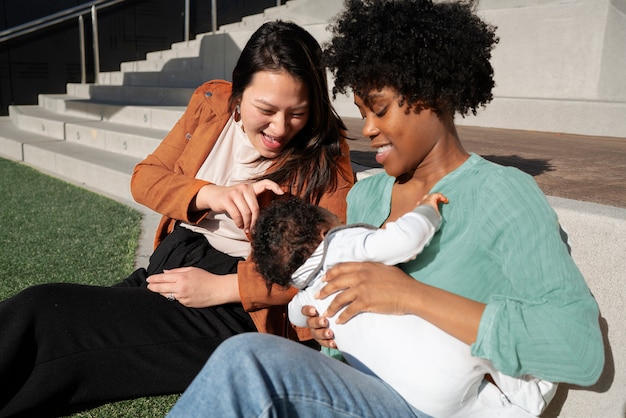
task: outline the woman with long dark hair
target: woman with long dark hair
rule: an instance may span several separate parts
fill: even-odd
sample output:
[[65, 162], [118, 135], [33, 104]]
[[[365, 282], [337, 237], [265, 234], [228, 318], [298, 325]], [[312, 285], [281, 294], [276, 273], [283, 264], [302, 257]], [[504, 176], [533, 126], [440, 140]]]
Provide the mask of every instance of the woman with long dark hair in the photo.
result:
[[320, 47], [314, 38], [302, 28], [292, 23], [277, 21], [263, 24], [248, 41], [234, 70], [232, 83], [220, 80], [207, 82], [195, 91], [184, 114], [154, 152], [136, 166], [130, 187], [136, 200], [163, 215], [156, 237], [154, 252], [146, 269], [139, 269], [116, 286], [104, 287], [63, 284], [49, 284], [30, 288], [0, 303], [0, 417], [21, 414], [31, 416], [62, 414], [77, 408], [123, 399], [183, 392], [215, 349], [226, 337], [247, 332], [265, 332], [300, 340], [311, 339], [308, 329], [294, 329], [285, 318], [285, 305], [297, 291], [278, 287], [269, 290], [248, 257], [250, 246], [247, 235], [262, 206], [276, 195], [290, 193], [326, 208], [345, 220], [346, 194], [354, 182], [343, 124], [331, 107]]

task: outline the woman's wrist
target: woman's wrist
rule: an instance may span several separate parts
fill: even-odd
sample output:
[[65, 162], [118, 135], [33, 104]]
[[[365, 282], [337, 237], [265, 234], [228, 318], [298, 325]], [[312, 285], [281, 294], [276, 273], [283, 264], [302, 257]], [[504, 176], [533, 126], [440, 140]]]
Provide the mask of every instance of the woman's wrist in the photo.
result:
[[407, 296], [412, 300], [409, 306], [410, 313], [417, 315], [464, 342], [470, 344], [475, 343], [481, 318], [486, 305], [482, 303], [449, 292], [445, 290], [416, 281], [413, 285], [417, 292], [406, 292]]
[[206, 210], [210, 209], [208, 202], [211, 200], [207, 196], [209, 189], [214, 185], [208, 184], [201, 187], [196, 195], [191, 202], [190, 207], [191, 211], [194, 212]]
[[234, 273], [233, 275], [232, 273], [233, 278], [232, 281], [233, 285], [232, 296], [233, 301], [237, 303], [242, 303], [242, 300], [240, 292], [239, 284], [239, 280], [238, 273]]
[[221, 288], [223, 291], [223, 298], [225, 299], [225, 303], [241, 303], [241, 298], [239, 292], [238, 274], [234, 273], [235, 274], [230, 274], [218, 276], [223, 282]]

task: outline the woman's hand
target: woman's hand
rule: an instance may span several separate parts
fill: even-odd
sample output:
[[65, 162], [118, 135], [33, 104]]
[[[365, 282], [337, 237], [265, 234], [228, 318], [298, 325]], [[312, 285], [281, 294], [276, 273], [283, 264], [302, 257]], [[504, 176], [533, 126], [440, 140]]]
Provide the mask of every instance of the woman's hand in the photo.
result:
[[257, 197], [259, 194], [267, 190], [271, 191], [278, 195], [282, 195], [284, 193], [278, 184], [270, 180], [263, 180], [253, 183], [248, 183], [231, 186], [220, 186], [212, 184], [203, 186], [199, 191], [192, 205], [192, 211], [211, 209], [216, 212], [227, 213], [233, 220], [238, 227], [243, 229], [247, 234], [259, 215], [259, 208]]
[[411, 314], [416, 315], [429, 322], [451, 335], [468, 344], [476, 342], [480, 320], [486, 305], [481, 303], [417, 281], [395, 266], [387, 266], [381, 263], [363, 262], [340, 263], [328, 271], [324, 279], [327, 283], [320, 291], [317, 297], [321, 299], [340, 291], [329, 306], [327, 312], [320, 314], [326, 317], [332, 317], [345, 306], [345, 310], [337, 317], [335, 323], [342, 324], [361, 312], [369, 312], [400, 315]]
[[[344, 305], [349, 305], [339, 317], [336, 323], [344, 323], [357, 314], [364, 311], [386, 313], [397, 313], [387, 310], [382, 304], [379, 308], [375, 307], [376, 303], [375, 298], [369, 297], [372, 292], [378, 292], [378, 290], [368, 287], [373, 283], [385, 280], [388, 273], [384, 271], [376, 271], [376, 267], [390, 268], [382, 264], [357, 262], [339, 264], [328, 271], [324, 280], [328, 282], [319, 293], [318, 298], [322, 299], [338, 291], [344, 291], [337, 295], [322, 317], [313, 306], [304, 306], [301, 311], [307, 318], [307, 325], [313, 337], [320, 345], [330, 348], [337, 348], [332, 331], [329, 327], [328, 317], [333, 317]], [[402, 293], [405, 280], [400, 279], [398, 292]], [[390, 267], [401, 275], [407, 276], [400, 269]], [[364, 280], [368, 275], [371, 280]], [[367, 306], [367, 309], [362, 309], [361, 306]], [[384, 292], [390, 292], [387, 288]], [[414, 281], [410, 276], [409, 280]], [[371, 272], [368, 267], [372, 268]]]
[[160, 294], [167, 298], [172, 296], [186, 307], [199, 308], [221, 305], [227, 303], [240, 302], [237, 274], [217, 275], [196, 267], [181, 267], [150, 276], [147, 280], [149, 290]]
[[314, 339], [321, 345], [330, 348], [337, 348], [332, 330], [329, 329], [329, 321], [324, 317], [320, 317], [314, 306], [304, 306], [301, 311], [303, 315], [307, 316], [307, 325]]
[[334, 293], [341, 291], [334, 299], [323, 316], [333, 317], [343, 306], [347, 308], [336, 318], [336, 323], [341, 324], [346, 322], [356, 315], [362, 312], [370, 312], [400, 315], [414, 313], [415, 293], [410, 292], [417, 282], [397, 267], [385, 265], [381, 263], [363, 262], [340, 263], [327, 272], [324, 279], [327, 283], [319, 292], [318, 298], [322, 299]]

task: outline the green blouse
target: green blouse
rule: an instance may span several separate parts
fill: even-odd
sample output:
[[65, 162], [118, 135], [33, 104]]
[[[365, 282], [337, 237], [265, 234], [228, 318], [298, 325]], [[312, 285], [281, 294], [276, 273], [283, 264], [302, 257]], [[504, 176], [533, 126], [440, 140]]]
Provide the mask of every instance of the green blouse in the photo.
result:
[[[473, 153], [464, 164], [438, 182], [432, 190], [446, 195], [450, 201], [441, 208], [443, 224], [429, 246], [415, 260], [399, 266], [417, 280], [486, 304], [479, 328], [477, 340], [471, 347], [473, 355], [491, 360], [496, 368], [505, 374], [516, 376], [527, 374], [553, 382], [566, 382], [581, 385], [590, 385], [596, 382], [602, 372], [604, 361], [603, 342], [599, 326], [599, 309], [561, 236], [557, 217], [532, 177], [514, 168], [496, 165]], [[395, 179], [384, 173], [359, 180], [348, 195], [348, 223], [362, 222], [381, 227], [390, 212], [391, 190]]]

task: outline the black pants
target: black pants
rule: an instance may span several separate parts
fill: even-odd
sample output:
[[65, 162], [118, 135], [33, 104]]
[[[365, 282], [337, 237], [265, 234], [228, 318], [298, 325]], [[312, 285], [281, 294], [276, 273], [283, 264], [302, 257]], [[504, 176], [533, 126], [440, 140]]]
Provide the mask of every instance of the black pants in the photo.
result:
[[68, 284], [49, 284], [32, 287], [7, 300], [0, 302], [0, 416], [52, 416], [67, 413], [82, 407], [93, 406], [116, 400], [182, 392], [200, 370], [210, 355], [221, 342], [232, 335], [257, 331], [250, 317], [238, 303], [200, 309], [187, 308], [145, 288], [145, 277], [168, 269], [185, 266], [196, 266], [217, 274], [235, 273], [240, 260], [221, 253], [210, 246], [202, 235], [177, 227], [153, 253], [148, 269], [139, 269], [117, 286], [103, 287]]

